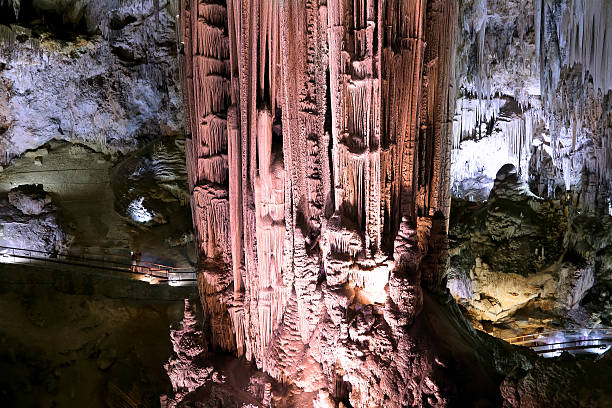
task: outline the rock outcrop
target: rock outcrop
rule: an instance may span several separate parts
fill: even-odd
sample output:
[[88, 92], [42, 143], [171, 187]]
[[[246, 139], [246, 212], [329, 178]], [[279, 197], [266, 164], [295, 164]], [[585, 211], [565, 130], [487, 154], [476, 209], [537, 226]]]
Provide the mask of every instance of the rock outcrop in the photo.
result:
[[3, 15], [0, 26], [0, 159], [4, 165], [13, 157], [37, 148], [54, 139], [80, 143], [105, 153], [124, 153], [160, 135], [174, 135], [182, 130], [182, 104], [176, 59], [175, 17], [174, 2], [162, 3], [157, 1], [119, 2], [99, 0], [53, 2], [35, 0], [24, 5], [16, 18], [4, 2], [0, 10]]
[[[51, 197], [45, 192], [42, 185], [23, 185], [13, 188], [4, 198], [0, 198], [0, 246], [14, 248], [21, 248], [32, 251], [41, 251], [41, 253], [25, 253], [18, 250], [17, 255], [25, 255], [39, 257], [47, 257], [53, 254], [65, 253], [74, 238], [62, 227], [61, 218], [57, 208], [53, 205]], [[13, 253], [11, 249], [0, 249], [7, 257]], [[26, 259], [15, 259], [14, 262], [26, 262]]]
[[475, 325], [501, 337], [509, 337], [557, 327], [588, 327], [602, 323], [607, 324], [609, 314], [599, 298], [608, 286], [610, 271], [608, 266], [609, 250], [608, 237], [604, 237], [610, 217], [598, 217], [585, 214], [577, 215], [574, 196], [569, 195], [567, 200], [542, 199], [530, 192], [525, 182], [520, 180], [513, 165], [507, 164], [500, 169], [487, 203], [483, 204], [454, 200], [451, 218], [450, 241], [451, 264], [447, 277], [447, 285], [454, 297], [464, 308]]
[[14, 207], [26, 215], [38, 215], [44, 212], [48, 212], [53, 209], [51, 205], [51, 198], [44, 190], [42, 185], [22, 185], [11, 190], [8, 194], [8, 202]]

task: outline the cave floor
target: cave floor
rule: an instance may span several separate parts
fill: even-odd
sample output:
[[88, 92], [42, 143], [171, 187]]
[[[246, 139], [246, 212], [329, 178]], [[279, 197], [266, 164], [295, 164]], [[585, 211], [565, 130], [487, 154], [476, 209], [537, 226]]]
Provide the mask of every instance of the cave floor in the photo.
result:
[[183, 318], [184, 298], [190, 296], [187, 288], [164, 288], [126, 279], [104, 277], [99, 275], [31, 268], [21, 265], [0, 265], [0, 407], [54, 407], [159, 406], [159, 397], [172, 389], [163, 366], [172, 352], [168, 329]]
[[129, 223], [114, 210], [115, 199], [111, 185], [111, 170], [114, 164], [109, 157], [82, 146], [61, 141], [52, 141], [43, 148], [15, 159], [0, 174], [0, 195], [22, 184], [42, 184], [60, 210], [61, 216], [60, 222], [75, 239], [68, 254], [89, 258], [110, 260], [115, 262], [130, 263], [131, 259], [130, 251], [137, 248], [142, 254], [142, 260], [180, 267], [190, 267], [189, 255], [179, 248], [171, 248], [164, 244], [164, 236], [172, 226], [162, 226], [155, 232], [139, 229]]

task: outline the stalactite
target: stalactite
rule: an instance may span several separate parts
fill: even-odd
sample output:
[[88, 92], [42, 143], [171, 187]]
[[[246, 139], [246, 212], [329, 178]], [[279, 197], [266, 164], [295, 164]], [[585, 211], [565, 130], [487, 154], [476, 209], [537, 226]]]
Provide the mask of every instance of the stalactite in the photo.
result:
[[419, 191], [423, 190], [418, 201], [421, 201], [419, 213], [431, 217], [437, 212], [441, 213], [448, 223], [450, 212], [450, 157], [451, 140], [453, 128], [450, 124], [455, 104], [454, 84], [456, 80], [454, 70], [454, 61], [458, 7], [455, 2], [436, 1], [428, 3], [425, 33], [425, 40], [428, 44], [424, 56], [424, 78], [422, 112], [420, 120], [422, 149], [418, 156], [425, 159], [420, 166]]
[[[386, 147], [395, 143], [397, 151], [385, 155], [392, 160], [388, 167], [393, 173], [381, 175], [382, 180], [395, 180], [383, 186], [391, 200], [383, 210], [387, 214], [392, 215], [393, 219], [386, 220], [388, 237], [393, 236], [398, 227], [401, 216], [414, 217], [414, 206], [416, 195], [415, 171], [418, 160], [416, 147], [419, 127], [419, 107], [421, 90], [423, 53], [425, 46], [423, 39], [423, 28], [425, 9], [425, 1], [415, 1], [411, 2], [386, 2], [386, 11], [387, 21], [382, 22], [388, 29], [384, 36], [384, 47], [382, 51], [382, 67], [381, 72], [383, 83], [381, 108], [383, 113], [382, 132], [384, 138], [381, 144]], [[392, 211], [391, 208], [401, 208], [401, 211]]]
[[233, 335], [231, 319], [225, 301], [221, 295], [226, 287], [229, 276], [225, 267], [221, 266], [232, 262], [230, 238], [230, 206], [228, 184], [228, 131], [226, 115], [230, 100], [229, 61], [228, 39], [225, 33], [227, 24], [225, 8], [215, 3], [202, 0], [185, 0], [182, 4], [180, 17], [185, 53], [182, 69], [185, 76], [184, 86], [188, 108], [189, 128], [192, 132], [191, 139], [186, 144], [187, 160], [192, 201], [193, 220], [196, 228], [203, 268], [199, 276], [203, 307], [207, 315], [214, 345], [225, 350], [234, 350], [237, 346]]
[[[454, 2], [438, 0], [428, 7], [426, 0], [379, 1], [309, 0], [228, 0], [227, 9], [201, 1], [198, 8], [182, 7], [186, 50], [190, 46], [194, 57], [184, 62], [193, 137], [186, 145], [191, 180], [199, 203], [193, 211], [203, 258], [200, 290], [211, 316], [211, 329], [223, 348], [231, 347], [279, 380], [298, 383], [313, 391], [329, 386], [343, 393], [348, 387], [336, 387], [337, 373], [343, 371], [361, 387], [367, 383], [350, 355], [357, 340], [349, 315], [386, 309], [375, 313], [380, 334], [407, 324], [394, 315], [398, 309], [418, 313], [410, 301], [413, 292], [418, 292], [420, 275], [405, 272], [417, 266], [421, 256], [403, 256], [412, 266], [398, 265], [393, 255], [396, 230], [420, 226], [421, 251], [426, 253], [434, 213], [448, 214], [448, 196], [451, 117], [455, 103], [452, 91], [453, 40], [458, 8]], [[437, 283], [438, 271], [432, 266], [428, 280]], [[390, 300], [386, 289], [392, 280], [394, 299]], [[425, 40], [431, 42], [431, 52], [426, 53]], [[220, 27], [226, 20], [228, 38]], [[217, 222], [230, 221], [222, 228]]]
[[594, 88], [600, 90], [605, 94], [612, 89], [612, 46], [609, 40], [609, 31], [612, 24], [612, 5], [606, 0], [570, 0], [559, 34], [559, 46], [568, 50], [567, 63], [569, 67], [578, 64], [582, 66], [582, 75], [583, 81], [588, 72], [594, 80]]
[[[604, 213], [608, 212], [605, 196], [612, 192], [612, 175], [609, 164], [610, 150], [605, 138], [610, 125], [611, 108], [609, 101], [612, 89], [612, 44], [607, 39], [612, 21], [612, 6], [606, 1], [569, 0], [561, 3], [537, 1], [538, 58], [540, 67], [543, 107], [550, 125], [551, 140], [550, 145], [553, 164], [562, 175], [560, 183], [553, 179], [552, 183], [565, 184], [564, 188], [583, 192], [581, 201], [583, 209], [590, 212]], [[592, 178], [597, 178], [598, 182], [594, 183]]]

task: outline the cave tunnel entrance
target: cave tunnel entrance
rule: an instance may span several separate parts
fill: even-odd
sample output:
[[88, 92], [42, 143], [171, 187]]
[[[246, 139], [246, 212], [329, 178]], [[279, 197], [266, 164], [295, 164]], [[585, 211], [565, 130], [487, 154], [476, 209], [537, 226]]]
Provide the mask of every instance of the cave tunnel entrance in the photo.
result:
[[67, 5], [56, 8], [52, 8], [46, 3], [39, 0], [21, 0], [18, 10], [17, 16], [11, 1], [3, 2], [0, 6], [0, 24], [7, 25], [18, 25], [32, 30], [33, 36], [38, 37], [44, 33], [49, 34], [54, 38], [66, 41], [71, 41], [75, 40], [77, 36], [86, 36], [90, 34], [87, 25], [85, 17], [84, 9], [78, 9], [76, 5]]

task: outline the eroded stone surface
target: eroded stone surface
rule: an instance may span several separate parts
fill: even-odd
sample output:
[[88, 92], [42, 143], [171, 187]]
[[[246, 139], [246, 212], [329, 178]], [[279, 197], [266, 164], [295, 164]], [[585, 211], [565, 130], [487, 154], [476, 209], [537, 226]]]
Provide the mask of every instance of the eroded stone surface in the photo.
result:
[[[182, 128], [182, 103], [176, 66], [175, 11], [172, 2], [167, 2], [155, 13], [159, 1], [119, 2], [88, 0], [89, 1], [35, 2], [33, 15], [23, 13], [13, 26], [0, 25], [0, 90], [2, 94], [0, 105], [0, 152], [3, 162], [28, 150], [34, 150], [53, 139], [82, 143], [98, 151], [109, 153], [128, 152], [141, 143], [159, 135], [177, 134]], [[66, 23], [58, 28], [53, 25], [58, 19]], [[2, 11], [10, 19], [9, 11], [3, 7]]]
[[[0, 245], [11, 248], [25, 249], [33, 251], [42, 251], [42, 253], [26, 253], [18, 250], [17, 255], [24, 256], [40, 256], [44, 258], [52, 254], [65, 253], [71, 244], [74, 238], [62, 225], [61, 217], [57, 209], [52, 203], [51, 198], [41, 185], [21, 185], [11, 190], [4, 197], [0, 197], [0, 238]], [[11, 249], [4, 248], [1, 252], [7, 256], [13, 253]], [[13, 262], [27, 262], [26, 258], [19, 260], [14, 258]]]
[[[51, 204], [51, 198], [44, 190], [42, 185], [21, 185], [8, 192], [8, 200], [10, 204], [26, 215], [38, 215], [44, 212], [46, 212], [44, 208]], [[47, 211], [51, 211], [53, 208], [47, 208]]]

